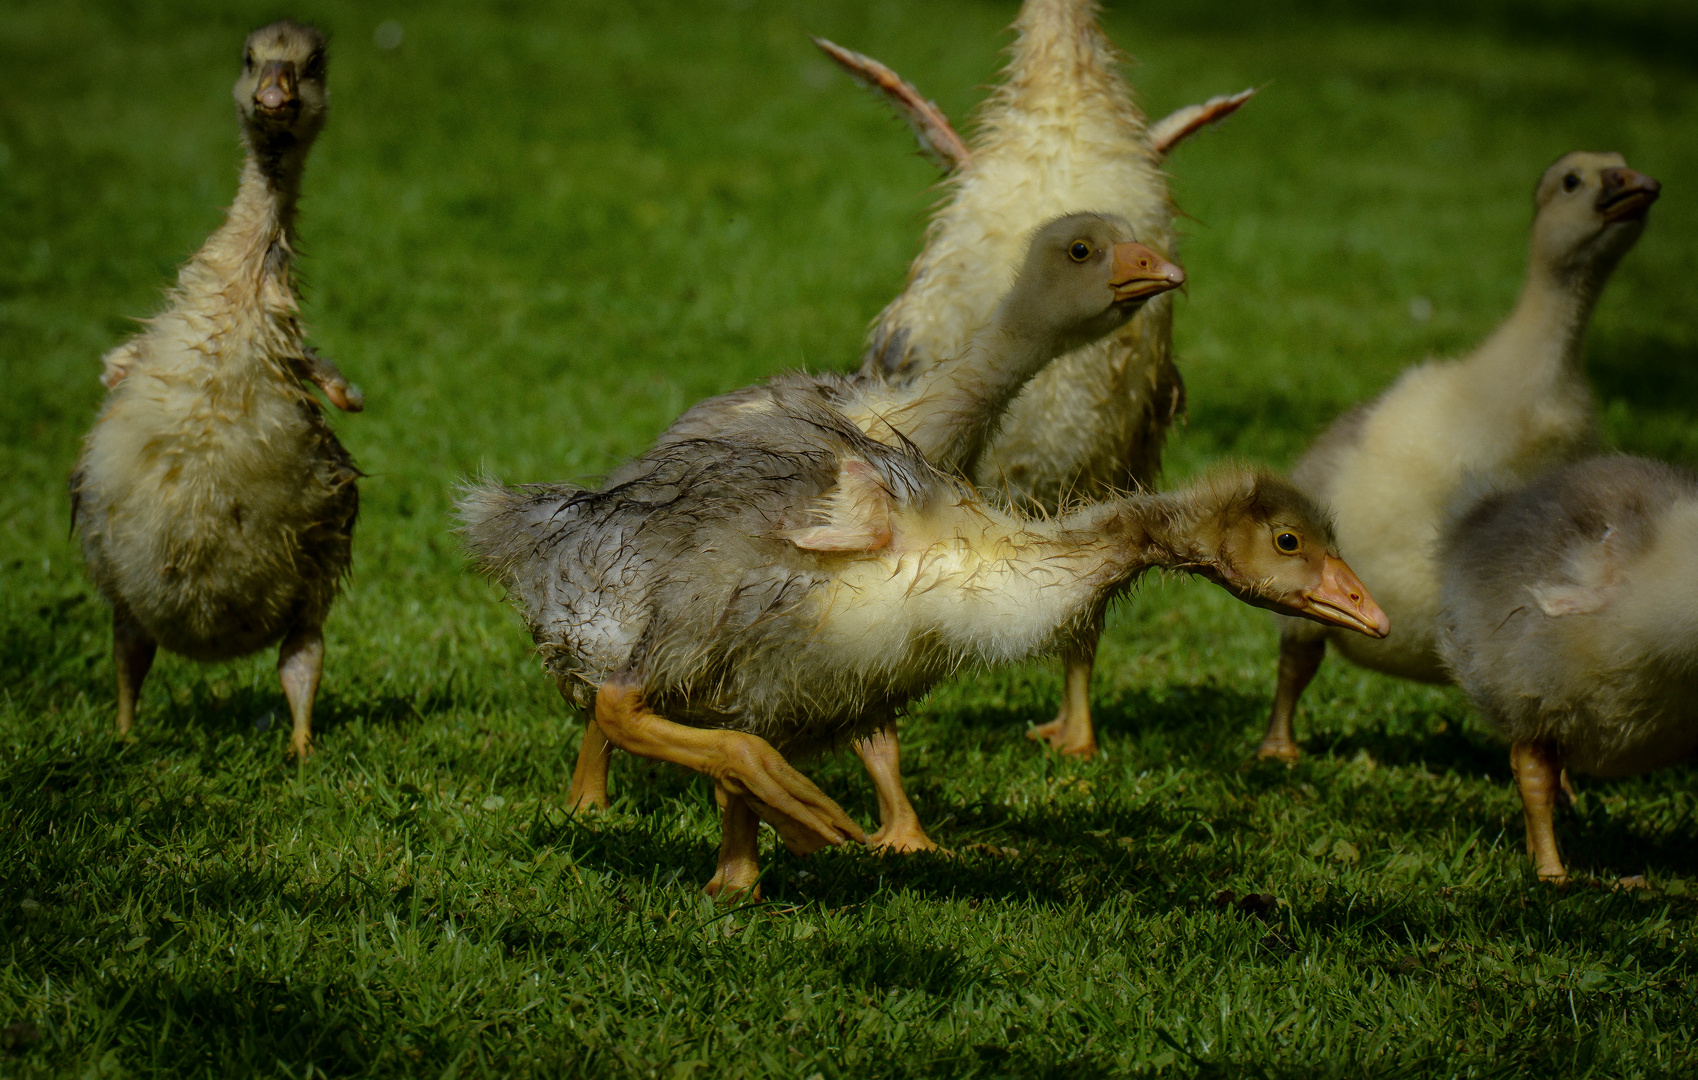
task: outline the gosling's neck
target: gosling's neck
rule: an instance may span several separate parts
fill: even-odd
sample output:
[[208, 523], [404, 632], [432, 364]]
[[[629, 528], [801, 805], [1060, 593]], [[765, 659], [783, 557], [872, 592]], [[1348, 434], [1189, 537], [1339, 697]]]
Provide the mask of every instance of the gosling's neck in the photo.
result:
[[1010, 297], [998, 305], [990, 322], [973, 336], [965, 350], [957, 358], [932, 365], [904, 388], [874, 391], [866, 403], [884, 424], [911, 443], [941, 470], [969, 475], [1009, 405], [1024, 386], [1053, 359], [1069, 349], [1073, 343], [1029, 329], [1035, 321]]
[[238, 191], [223, 225], [213, 234], [195, 260], [215, 275], [215, 285], [224, 296], [240, 304], [258, 303], [279, 314], [292, 316], [296, 309], [290, 278], [298, 201], [305, 160], [311, 144], [286, 133], [265, 133], [249, 129], [244, 131], [245, 156]]
[[1090, 562], [1089, 576], [1104, 597], [1119, 591], [1144, 572], [1154, 568], [1211, 575], [1219, 571], [1218, 545], [1209, 541], [1220, 533], [1219, 512], [1178, 494], [1137, 494], [1086, 506], [1056, 523], [1056, 541]]
[[1510, 315], [1477, 351], [1472, 363], [1502, 380], [1520, 386], [1576, 384], [1583, 388], [1582, 361], [1585, 334], [1595, 306], [1615, 263], [1588, 262], [1577, 266], [1564, 266], [1534, 250], [1519, 298]]

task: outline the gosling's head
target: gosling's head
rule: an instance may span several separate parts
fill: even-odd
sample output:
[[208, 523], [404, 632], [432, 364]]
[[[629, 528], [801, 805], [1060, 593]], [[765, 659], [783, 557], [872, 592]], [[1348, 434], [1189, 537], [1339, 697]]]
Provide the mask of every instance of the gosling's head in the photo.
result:
[[1566, 154], [1547, 169], [1535, 190], [1534, 256], [1562, 275], [1607, 272], [1629, 251], [1643, 231], [1648, 210], [1661, 193], [1659, 182], [1628, 167], [1621, 154], [1577, 151]]
[[1207, 564], [1197, 572], [1228, 589], [1243, 601], [1287, 615], [1305, 617], [1382, 639], [1390, 633], [1389, 619], [1337, 552], [1328, 517], [1315, 503], [1288, 482], [1269, 473], [1236, 471], [1202, 482], [1192, 493], [1202, 520], [1198, 538]]
[[323, 127], [327, 105], [327, 38], [316, 28], [281, 19], [250, 34], [244, 46], [241, 71], [232, 91], [246, 130], [259, 145], [280, 146], [309, 143]]
[[1021, 331], [1055, 338], [1063, 353], [1117, 330], [1153, 297], [1185, 284], [1185, 271], [1153, 250], [1133, 240], [1131, 228], [1119, 217], [1083, 212], [1054, 220], [1033, 231], [1026, 258], [1004, 303]]

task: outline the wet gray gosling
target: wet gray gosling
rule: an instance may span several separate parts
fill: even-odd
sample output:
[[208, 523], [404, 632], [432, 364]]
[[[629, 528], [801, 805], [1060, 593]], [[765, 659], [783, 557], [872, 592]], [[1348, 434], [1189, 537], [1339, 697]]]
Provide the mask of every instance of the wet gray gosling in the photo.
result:
[[248, 37], [234, 91], [246, 157], [228, 219], [182, 269], [165, 311], [147, 321], [147, 329], [106, 355], [102, 380], [110, 390], [71, 478], [73, 520], [93, 582], [111, 606], [118, 688], [117, 733], [129, 733], [144, 680], [159, 647], [205, 662], [239, 657], [280, 641], [279, 674], [292, 716], [292, 752], [309, 754], [312, 710], [323, 662], [322, 626], [350, 562], [359, 472], [328, 426], [302, 379], [313, 381], [341, 409], [358, 412], [364, 401], [330, 362], [304, 345], [291, 278], [296, 206], [305, 158], [326, 117], [326, 40], [316, 29], [284, 20], [256, 31]]
[[1444, 661], [1458, 684], [1511, 746], [1511, 761], [1524, 806], [1528, 850], [1542, 879], [1561, 882], [1567, 876], [1554, 835], [1553, 809], [1563, 769], [1605, 777], [1626, 776], [1682, 762], [1698, 748], [1698, 502], [1698, 477], [1654, 461], [1614, 455], [1556, 468], [1520, 489], [1484, 497], [1461, 517], [1444, 538], [1440, 644]]
[[1351, 662], [1392, 675], [1428, 682], [1449, 681], [1436, 647], [1436, 621], [1440, 603], [1439, 538], [1454, 500], [1470, 484], [1485, 481], [1512, 487], [1551, 466], [1587, 453], [1594, 441], [1594, 408], [1582, 368], [1582, 344], [1593, 307], [1615, 267], [1636, 242], [1660, 187], [1655, 180], [1629, 169], [1619, 154], [1574, 152], [1551, 164], [1537, 183], [1526, 280], [1512, 314], [1469, 357], [1414, 366], [1378, 398], [1344, 413], [1315, 443], [1292, 471], [1293, 482], [1332, 511], [1341, 550], [1383, 604], [1398, 632], [1381, 642], [1333, 632], [1296, 620], [1281, 623], [1277, 684], [1268, 726], [1257, 756], [1293, 761], [1300, 755], [1291, 726], [1297, 702], [1322, 663], [1328, 643]]
[[[661, 437], [661, 444], [694, 438], [748, 437], [760, 442], [773, 434], [769, 414], [779, 395], [810, 397], [834, 410], [879, 442], [909, 447], [947, 471], [968, 472], [1011, 399], [1048, 361], [1080, 343], [1116, 330], [1152, 298], [1183, 283], [1183, 272], [1131, 238], [1131, 228], [1120, 219], [1098, 214], [1075, 214], [1046, 223], [1030, 234], [1026, 259], [1013, 285], [959, 356], [931, 367], [924, 375], [898, 388], [872, 376], [794, 375], [703, 402], [689, 410]], [[855, 745], [878, 790], [882, 825], [872, 842], [895, 851], [933, 848], [901, 784], [899, 750], [893, 732], [880, 732]], [[578, 805], [605, 808], [608, 749], [592, 719], [581, 747], [572, 790]]]
[[[966, 481], [937, 469], [906, 439], [879, 440], [851, 417], [863, 400], [853, 379], [793, 376], [696, 406], [649, 452], [594, 491], [564, 484], [510, 488], [486, 479], [459, 503], [466, 543], [480, 569], [509, 589], [563, 695], [596, 718], [585, 739], [603, 737], [628, 752], [689, 766], [714, 778], [725, 837], [710, 893], [753, 889], [757, 820], [767, 820], [798, 853], [865, 837], [858, 825], [786, 760], [879, 730], [913, 697], [966, 665], [1012, 660], [1061, 647], [1100, 618], [1102, 608], [1151, 566], [1187, 570], [1217, 581], [1248, 601], [1385, 633], [1384, 617], [1330, 548], [1325, 520], [1281, 481], [1240, 471], [1181, 494], [1131, 496], [1052, 520], [1033, 521], [986, 504]], [[1113, 258], [1072, 249], [1086, 218], [1041, 230], [1014, 291], [1077, 288], [1089, 303], [1007, 307], [1064, 320], [1044, 331], [1059, 351], [1080, 325], [1118, 325], [1103, 314], [1119, 305]]]
[[880, 729], [910, 700], [965, 666], [1012, 661], [1055, 650], [1095, 624], [1104, 607], [1150, 567], [1184, 570], [1215, 580], [1246, 601], [1384, 634], [1385, 618], [1330, 547], [1323, 516], [1278, 478], [1238, 471], [1177, 494], [1131, 496], [1056, 519], [1028, 520], [984, 503], [971, 486], [937, 471], [910, 449], [879, 444], [808, 395], [775, 402], [769, 439], [682, 440], [658, 447], [602, 492], [547, 485], [510, 489], [485, 482], [461, 503], [468, 543], [485, 572], [508, 587], [564, 697], [595, 714], [597, 729], [622, 750], [687, 766], [713, 777], [724, 818], [724, 845], [710, 892], [753, 886], [755, 818], [765, 819], [795, 852], [864, 837], [858, 825], [786, 760]]

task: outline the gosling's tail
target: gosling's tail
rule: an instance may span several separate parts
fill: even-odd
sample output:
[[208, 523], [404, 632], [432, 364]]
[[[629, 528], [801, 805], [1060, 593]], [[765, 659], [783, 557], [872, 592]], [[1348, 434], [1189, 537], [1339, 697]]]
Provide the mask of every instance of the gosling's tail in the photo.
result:
[[566, 484], [508, 486], [486, 473], [464, 484], [455, 506], [462, 540], [475, 565], [484, 575], [511, 589], [516, 583], [519, 569], [538, 558], [557, 529], [561, 513], [584, 488]]

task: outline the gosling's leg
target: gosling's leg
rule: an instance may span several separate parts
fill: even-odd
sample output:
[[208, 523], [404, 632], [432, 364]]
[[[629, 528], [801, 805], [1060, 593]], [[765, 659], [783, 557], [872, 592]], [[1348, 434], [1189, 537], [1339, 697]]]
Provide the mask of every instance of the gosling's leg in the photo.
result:
[[1324, 636], [1313, 637], [1282, 632], [1280, 640], [1280, 653], [1275, 697], [1266, 733], [1257, 753], [1259, 759], [1277, 758], [1293, 764], [1300, 756], [1300, 751], [1293, 737], [1292, 723], [1298, 700], [1317, 672], [1325, 656], [1326, 640]]
[[612, 746], [592, 715], [587, 721], [585, 733], [576, 762], [568, 794], [569, 808], [576, 810], [607, 810], [609, 803], [607, 787]]
[[1556, 884], [1566, 883], [1566, 875], [1554, 834], [1553, 812], [1563, 768], [1556, 746], [1548, 741], [1513, 743], [1511, 749], [1511, 763], [1523, 803], [1528, 853], [1533, 860], [1540, 879]]
[[832, 800], [793, 767], [767, 741], [745, 733], [687, 727], [661, 717], [646, 707], [637, 686], [614, 678], [597, 689], [595, 720], [612, 745], [638, 756], [676, 763], [707, 775], [730, 794], [744, 798], [758, 817], [775, 828], [791, 852], [800, 855], [850, 840], [866, 843], [864, 831]]
[[313, 708], [321, 677], [324, 657], [324, 645], [321, 631], [315, 627], [292, 631], [280, 646], [278, 665], [280, 681], [289, 705], [292, 719], [291, 756], [303, 759], [312, 754], [311, 725]]
[[902, 784], [900, 769], [900, 750], [895, 723], [891, 723], [865, 739], [856, 742], [855, 748], [872, 780], [878, 797], [881, 828], [867, 839], [869, 844], [880, 849], [900, 853], [937, 849], [936, 845], [925, 832]]
[[1060, 711], [1055, 719], [1028, 731], [1027, 738], [1046, 741], [1052, 748], [1070, 756], [1090, 758], [1099, 751], [1090, 710], [1089, 691], [1098, 639], [1094, 634], [1089, 641], [1070, 648], [1064, 655], [1064, 687]]
[[133, 724], [143, 683], [156, 656], [157, 644], [131, 617], [121, 612], [114, 612], [113, 643], [118, 695], [116, 725], [116, 735], [120, 738], [127, 737]]
[[758, 884], [759, 875], [758, 838], [760, 819], [746, 799], [716, 784], [715, 797], [721, 809], [722, 837], [717, 870], [703, 891], [721, 901], [743, 900], [759, 901], [761, 896]]

